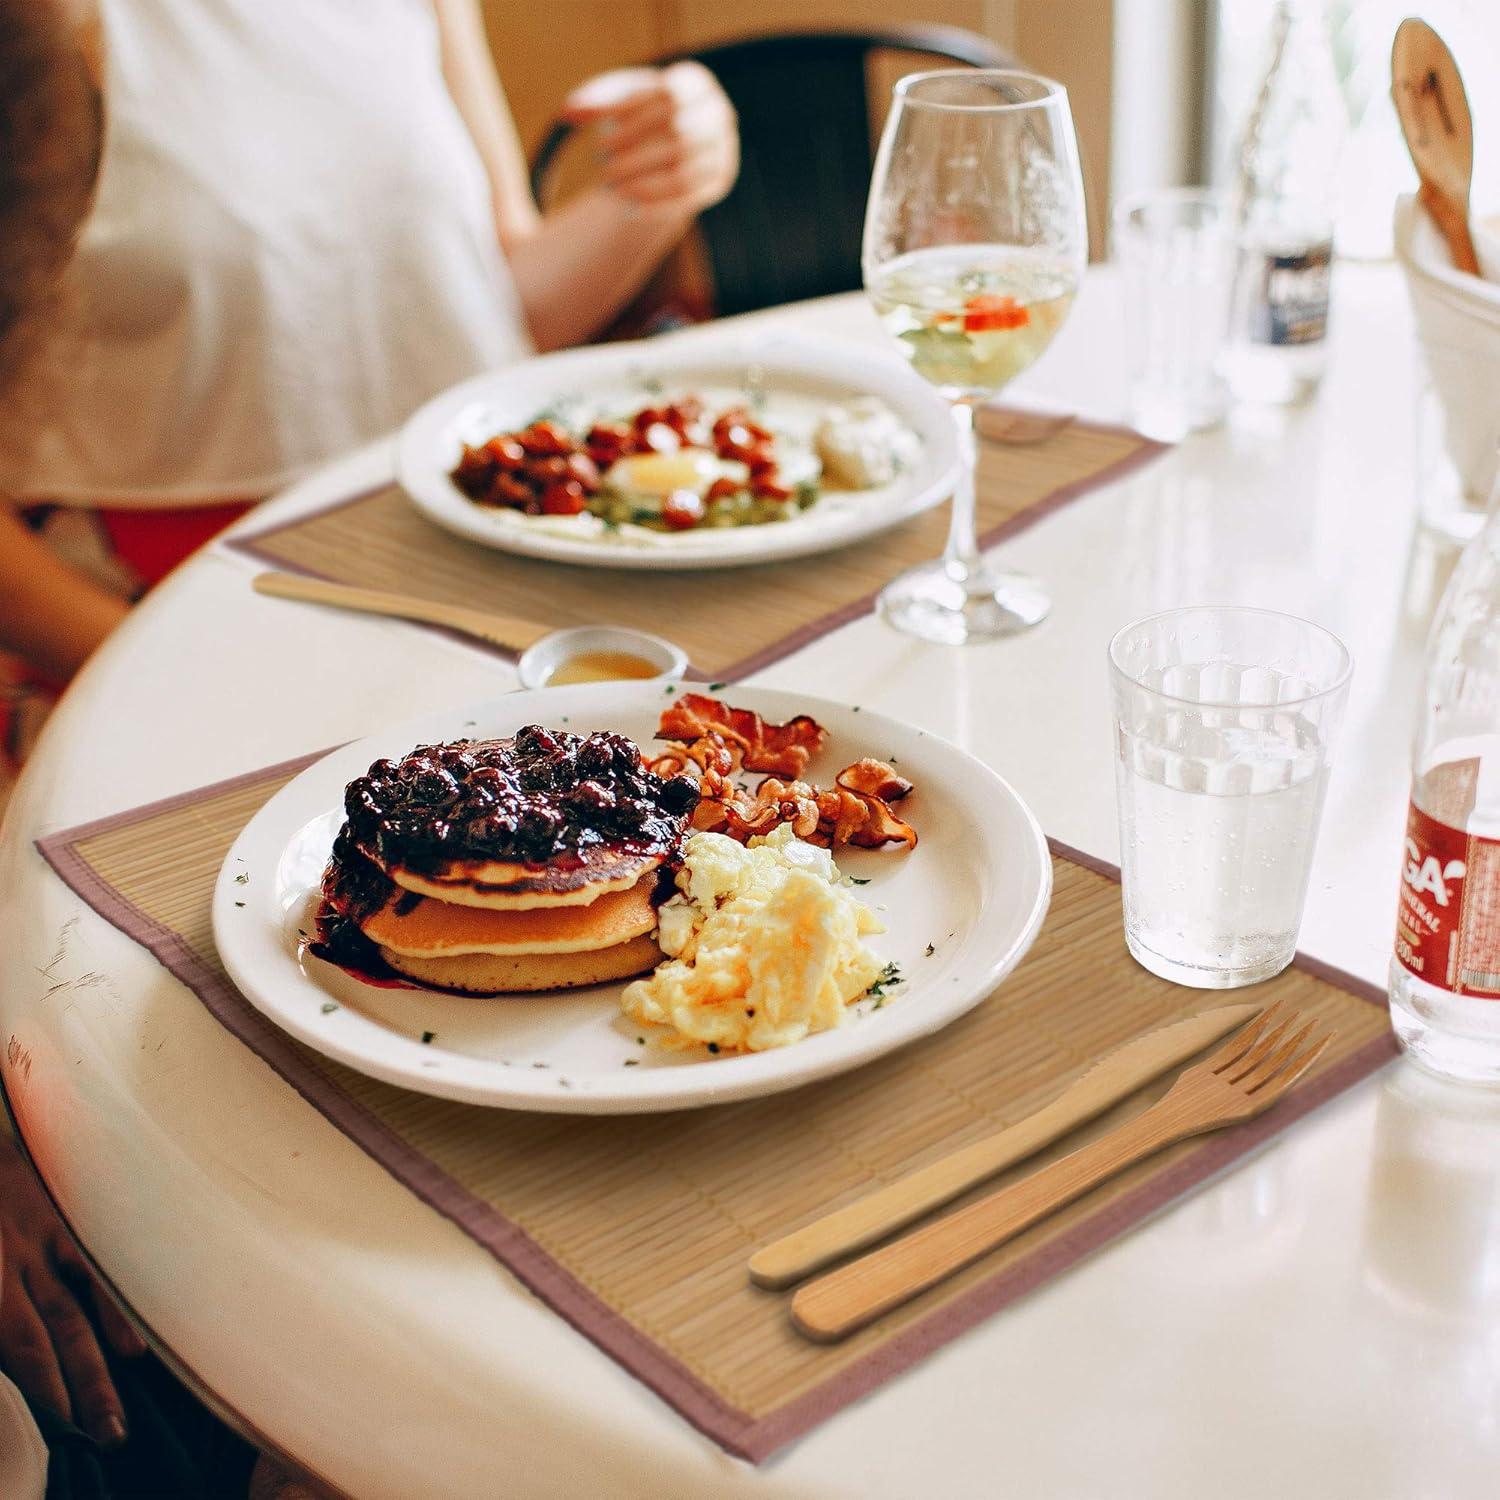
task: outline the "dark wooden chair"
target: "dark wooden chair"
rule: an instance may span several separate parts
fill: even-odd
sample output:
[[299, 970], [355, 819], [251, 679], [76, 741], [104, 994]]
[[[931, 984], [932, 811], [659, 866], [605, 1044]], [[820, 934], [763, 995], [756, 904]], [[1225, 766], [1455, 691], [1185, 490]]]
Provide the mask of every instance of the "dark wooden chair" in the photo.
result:
[[[723, 316], [860, 287], [860, 243], [873, 159], [872, 102], [883, 112], [885, 100], [870, 98], [871, 71], [879, 54], [912, 54], [912, 70], [929, 57], [933, 65], [1014, 66], [1012, 58], [989, 40], [957, 27], [896, 26], [859, 31], [812, 31], [759, 36], [654, 60], [660, 65], [695, 58], [716, 74], [738, 114], [743, 164], [736, 185], [724, 201], [700, 216], [699, 229], [712, 283], [713, 311]], [[541, 143], [532, 166], [532, 186], [539, 202], [548, 202], [550, 176], [571, 128], [558, 122]]]

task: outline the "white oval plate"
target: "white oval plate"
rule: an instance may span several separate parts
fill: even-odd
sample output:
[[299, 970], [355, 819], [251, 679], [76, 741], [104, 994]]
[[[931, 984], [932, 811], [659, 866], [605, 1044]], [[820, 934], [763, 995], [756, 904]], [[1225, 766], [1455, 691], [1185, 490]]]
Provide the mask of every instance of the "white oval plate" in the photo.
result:
[[[737, 566], [827, 551], [888, 529], [949, 497], [961, 463], [955, 426], [945, 401], [891, 353], [830, 339], [814, 345], [781, 335], [740, 336], [665, 345], [645, 342], [581, 349], [538, 357], [470, 380], [434, 398], [408, 421], [397, 439], [397, 478], [407, 494], [428, 519], [455, 533], [500, 550], [560, 562], [626, 569], [683, 569]], [[809, 426], [821, 405], [866, 395], [880, 397], [917, 436], [919, 449], [890, 485], [861, 491], [827, 491], [812, 508], [782, 523], [667, 534], [630, 526], [609, 533], [595, 517], [537, 518], [472, 503], [449, 478], [465, 442], [478, 443], [500, 431], [518, 429], [555, 406], [569, 426], [635, 409], [648, 402], [697, 391], [713, 399], [738, 399], [749, 381], [765, 391], [767, 419], [773, 427]]]
[[870, 943], [905, 976], [883, 1002], [858, 1001], [842, 1027], [782, 1049], [742, 1056], [675, 1053], [638, 1041], [639, 1031], [619, 1011], [619, 983], [548, 996], [474, 997], [368, 984], [302, 951], [302, 935], [311, 929], [321, 873], [342, 816], [342, 791], [379, 756], [399, 757], [418, 743], [506, 735], [531, 722], [583, 733], [607, 728], [649, 745], [667, 692], [657, 683], [610, 683], [512, 693], [494, 702], [426, 717], [341, 748], [308, 767], [263, 807], [236, 840], [217, 881], [213, 912], [215, 942], [228, 972], [247, 997], [272, 1020], [308, 1046], [367, 1074], [416, 1091], [480, 1104], [567, 1113], [648, 1113], [742, 1099], [799, 1086], [858, 1066], [945, 1026], [989, 995], [1033, 942], [1051, 896], [1051, 863], [1040, 827], [1016, 793], [983, 763], [938, 737], [881, 715], [799, 694], [735, 688], [731, 700], [779, 722], [808, 712], [829, 728], [828, 749], [809, 766], [809, 779], [829, 781], [840, 768], [866, 754], [892, 761], [916, 786], [903, 808], [920, 833], [912, 853], [844, 850], [836, 857], [846, 873], [869, 882], [857, 891], [888, 927]]

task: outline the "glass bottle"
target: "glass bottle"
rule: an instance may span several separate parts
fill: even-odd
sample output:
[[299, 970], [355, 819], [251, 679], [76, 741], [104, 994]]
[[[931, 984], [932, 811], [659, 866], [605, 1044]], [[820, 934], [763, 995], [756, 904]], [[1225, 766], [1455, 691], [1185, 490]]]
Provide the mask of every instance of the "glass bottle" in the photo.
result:
[[1235, 156], [1234, 204], [1237, 250], [1229, 333], [1222, 368], [1231, 392], [1241, 400], [1281, 404], [1303, 399], [1317, 387], [1325, 362], [1338, 166], [1349, 119], [1336, 74], [1322, 0], [1278, 0], [1273, 24], [1271, 60], [1255, 98]]
[[1412, 790], [1402, 862], [1395, 950], [1390, 969], [1389, 992], [1393, 1026], [1403, 1046], [1432, 1071], [1470, 1080], [1500, 1081], [1500, 484], [1496, 482], [1485, 527], [1468, 545], [1441, 600], [1430, 637], [1413, 757]]

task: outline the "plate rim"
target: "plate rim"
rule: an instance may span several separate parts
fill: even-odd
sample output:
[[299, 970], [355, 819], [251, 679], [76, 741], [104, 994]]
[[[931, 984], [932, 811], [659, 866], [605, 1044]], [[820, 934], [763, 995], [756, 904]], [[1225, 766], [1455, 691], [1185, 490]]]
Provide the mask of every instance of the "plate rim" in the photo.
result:
[[[562, 1086], [553, 1070], [518, 1069], [502, 1079], [490, 1060], [428, 1047], [396, 1033], [352, 1007], [305, 1017], [273, 997], [285, 988], [285, 977], [261, 978], [254, 946], [268, 936], [245, 928], [244, 885], [236, 878], [247, 869], [245, 844], [255, 845], [284, 813], [281, 806], [307, 796], [309, 782], [339, 756], [358, 762], [376, 753], [372, 744], [409, 733], [416, 744], [435, 721], [478, 716], [518, 697], [534, 700], [543, 693], [563, 711], [580, 700], [632, 697], [643, 703], [660, 692], [655, 684], [600, 683], [499, 695], [392, 724], [325, 752], [301, 770], [249, 819], [227, 852], [215, 884], [212, 907], [213, 938], [226, 972], [245, 1000], [276, 1027], [318, 1053], [363, 1074], [408, 1090], [485, 1107], [583, 1115], [668, 1113], [784, 1092], [859, 1068], [940, 1030], [985, 1001], [1029, 952], [1050, 908], [1053, 880], [1050, 846], [1033, 811], [1003, 776], [948, 738], [874, 710], [861, 709], [862, 722], [924, 739], [961, 758], [1011, 802], [1027, 835], [1026, 848], [1035, 863], [1036, 885], [1028, 910], [1006, 945], [937, 1004], [920, 1009], [891, 1008], [897, 1023], [884, 1031], [860, 1032], [869, 1040], [854, 1050], [816, 1045], [847, 1034], [842, 1028], [782, 1049], [715, 1060], [696, 1086], [668, 1081], [690, 1077], [689, 1069], [633, 1070], [607, 1090]], [[747, 688], [775, 712], [851, 712], [851, 705], [788, 690]], [[394, 1051], [391, 1062], [343, 1041], [344, 1032], [356, 1038], [372, 1027]], [[276, 961], [292, 964], [296, 990], [315, 984], [283, 950]], [[258, 902], [252, 920], [273, 921]], [[757, 1063], [756, 1070], [734, 1071], [737, 1062]], [[767, 1070], [764, 1058], [791, 1059]], [[1010, 848], [1006, 863], [1019, 863], [1020, 851]], [[279, 861], [288, 845], [282, 838], [273, 857]], [[467, 1081], [476, 1070], [485, 1076], [482, 1084]], [[312, 816], [336, 812], [336, 801]], [[280, 934], [268, 938], [280, 950]]]
[[[410, 503], [428, 520], [449, 532], [499, 552], [570, 565], [629, 571], [678, 571], [729, 568], [792, 560], [832, 550], [879, 535], [944, 502], [958, 482], [963, 461], [956, 429], [944, 399], [891, 352], [847, 338], [808, 340], [789, 333], [718, 333], [664, 346], [649, 340], [553, 351], [473, 376], [428, 399], [400, 428], [395, 441], [395, 481]], [[852, 513], [846, 521], [826, 526], [735, 528], [738, 549], [606, 547], [593, 541], [494, 527], [481, 512], [456, 508], [449, 476], [430, 461], [439, 431], [465, 403], [483, 400], [494, 385], [544, 365], [550, 368], [628, 367], [638, 360], [668, 368], [701, 364], [749, 361], [845, 382], [853, 394], [868, 393], [853, 372], [876, 363], [885, 391], [900, 387], [913, 408], [925, 409], [926, 421], [913, 422], [910, 410], [900, 414], [918, 430], [933, 461], [933, 476], [874, 520]]]

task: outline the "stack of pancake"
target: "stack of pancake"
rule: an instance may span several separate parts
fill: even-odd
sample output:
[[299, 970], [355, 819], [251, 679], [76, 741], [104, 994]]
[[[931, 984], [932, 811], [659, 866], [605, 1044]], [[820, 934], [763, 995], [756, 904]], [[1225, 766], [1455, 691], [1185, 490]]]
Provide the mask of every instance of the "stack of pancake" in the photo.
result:
[[[637, 748], [619, 737], [579, 736], [525, 729], [515, 739], [419, 748], [399, 762], [378, 762], [346, 792], [347, 818], [324, 878], [324, 938], [330, 957], [369, 969], [372, 956], [399, 975], [443, 989], [486, 994], [575, 988], [634, 976], [653, 968], [663, 957], [655, 939], [661, 867], [676, 855], [694, 797], [692, 788], [654, 776], [641, 765]], [[605, 739], [604, 751], [579, 752]]]

